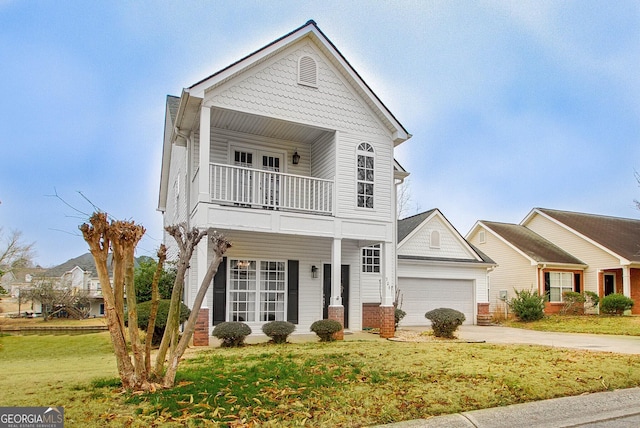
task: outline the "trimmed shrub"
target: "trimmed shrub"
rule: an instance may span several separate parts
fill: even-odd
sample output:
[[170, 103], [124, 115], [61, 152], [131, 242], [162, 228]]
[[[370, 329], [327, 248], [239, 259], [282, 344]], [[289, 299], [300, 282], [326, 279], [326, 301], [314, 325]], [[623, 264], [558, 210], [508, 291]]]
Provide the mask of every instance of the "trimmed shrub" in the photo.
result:
[[608, 295], [604, 297], [600, 303], [600, 308], [601, 312], [606, 314], [613, 315], [623, 315], [626, 310], [630, 310], [634, 304], [633, 300], [619, 293], [614, 293]]
[[394, 316], [395, 320], [395, 327], [397, 328], [400, 321], [406, 316], [406, 312], [399, 308], [395, 308]]
[[584, 313], [584, 303], [587, 301], [584, 295], [578, 292], [571, 291], [567, 291], [563, 293], [563, 306], [559, 313], [562, 315], [570, 314], [575, 315]]
[[[170, 304], [170, 300], [159, 300], [157, 315], [152, 340], [152, 345], [157, 346], [160, 344], [166, 325]], [[137, 304], [137, 311], [139, 328], [146, 330], [148, 325], [151, 307], [151, 301], [140, 303]], [[180, 323], [184, 323], [188, 318], [191, 312], [189, 308], [183, 303], [181, 303], [180, 310]]]
[[519, 320], [527, 322], [530, 321], [541, 320], [544, 316], [545, 300], [544, 296], [540, 296], [537, 292], [538, 291], [524, 290], [519, 291], [514, 289], [516, 296], [508, 302], [509, 307]]
[[432, 325], [431, 326], [435, 337], [454, 338], [454, 333], [457, 329], [466, 319], [464, 314], [456, 310], [448, 308], [439, 308], [430, 311], [425, 314], [425, 317], [431, 321]]
[[272, 321], [267, 323], [262, 326], [262, 330], [264, 334], [271, 338], [272, 342], [277, 344], [286, 343], [288, 337], [296, 328], [294, 324], [290, 322], [284, 321]]
[[319, 337], [321, 342], [330, 342], [335, 340], [334, 334], [342, 330], [342, 324], [336, 320], [324, 319], [316, 321], [311, 325], [310, 330], [313, 332]]
[[247, 324], [240, 322], [222, 322], [214, 327], [212, 335], [222, 341], [221, 347], [240, 347], [244, 345], [244, 341], [247, 336], [251, 334], [252, 330]]

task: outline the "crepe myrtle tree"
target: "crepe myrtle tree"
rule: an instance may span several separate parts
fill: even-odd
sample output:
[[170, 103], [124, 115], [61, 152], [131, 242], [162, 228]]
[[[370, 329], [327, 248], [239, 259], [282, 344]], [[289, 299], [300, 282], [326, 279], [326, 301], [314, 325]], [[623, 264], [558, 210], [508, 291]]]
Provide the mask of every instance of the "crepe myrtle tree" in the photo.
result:
[[[151, 364], [150, 346], [159, 298], [158, 285], [166, 256], [166, 249], [163, 245], [158, 252], [159, 261], [153, 279], [151, 297], [151, 316], [153, 320], [148, 323], [147, 338], [144, 348], [139, 334], [134, 269], [134, 258], [135, 248], [145, 232], [145, 228], [132, 221], [108, 220], [107, 213], [95, 212], [90, 218], [88, 223], [82, 224], [80, 228], [93, 256], [103, 292], [107, 324], [114, 347], [119, 375], [124, 389], [139, 391], [152, 391], [159, 387], [172, 387], [180, 360], [194, 332], [198, 313], [207, 290], [226, 251], [231, 245], [222, 234], [194, 229], [188, 230], [184, 224], [167, 227], [167, 231], [175, 238], [179, 248], [179, 255], [167, 323], [155, 365]], [[215, 255], [209, 265], [205, 276], [196, 296], [192, 311], [185, 326], [183, 334], [179, 335], [180, 318], [179, 314], [185, 274], [192, 254], [200, 240], [207, 235]], [[110, 280], [107, 268], [107, 259], [111, 250], [112, 254], [113, 284]], [[124, 324], [124, 299], [127, 303], [127, 330]]]

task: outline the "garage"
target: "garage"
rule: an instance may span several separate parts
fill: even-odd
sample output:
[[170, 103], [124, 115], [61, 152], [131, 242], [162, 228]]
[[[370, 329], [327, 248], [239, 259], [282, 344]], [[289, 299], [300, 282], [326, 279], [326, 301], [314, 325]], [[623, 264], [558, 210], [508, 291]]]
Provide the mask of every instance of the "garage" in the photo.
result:
[[402, 295], [402, 308], [407, 314], [400, 325], [405, 326], [429, 326], [431, 322], [424, 317], [424, 313], [437, 308], [451, 308], [462, 312], [466, 319], [464, 324], [474, 324], [475, 317], [474, 312], [475, 305], [474, 292], [474, 280], [446, 279], [416, 278], [399, 277], [397, 282]]

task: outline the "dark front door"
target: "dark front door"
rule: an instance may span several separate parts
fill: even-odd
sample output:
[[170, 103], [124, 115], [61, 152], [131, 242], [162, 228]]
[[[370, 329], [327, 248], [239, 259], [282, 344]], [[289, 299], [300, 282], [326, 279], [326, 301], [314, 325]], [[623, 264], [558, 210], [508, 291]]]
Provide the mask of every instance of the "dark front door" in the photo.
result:
[[611, 274], [604, 274], [604, 295], [607, 296], [607, 295], [615, 293], [615, 275]]
[[[350, 272], [349, 265], [341, 265], [341, 285], [342, 299], [344, 310], [344, 327], [348, 329], [349, 299], [349, 274]], [[331, 295], [331, 280], [332, 276], [331, 273], [332, 264], [324, 264], [323, 278], [323, 319], [328, 319], [328, 311]]]

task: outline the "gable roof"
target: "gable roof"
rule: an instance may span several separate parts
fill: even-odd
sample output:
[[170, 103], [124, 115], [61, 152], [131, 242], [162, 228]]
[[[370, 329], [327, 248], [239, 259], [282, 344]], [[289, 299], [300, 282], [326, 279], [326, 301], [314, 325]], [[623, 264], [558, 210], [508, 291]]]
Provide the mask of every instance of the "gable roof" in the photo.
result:
[[473, 254], [474, 258], [464, 259], [438, 258], [415, 255], [398, 255], [398, 259], [430, 260], [464, 262], [483, 263], [495, 265], [496, 264], [492, 259], [472, 245], [459, 233], [440, 211], [436, 208], [397, 221], [397, 244], [399, 245], [415, 231], [434, 216], [440, 217], [445, 224], [458, 239], [462, 246], [466, 246], [466, 250]]
[[548, 217], [594, 242], [614, 253], [619, 257], [626, 259], [632, 262], [640, 262], [640, 220], [566, 211], [555, 210], [543, 208], [535, 208], [521, 224], [526, 224], [535, 213]]
[[316, 42], [332, 61], [334, 65], [353, 86], [362, 98], [377, 115], [387, 127], [394, 130], [394, 141], [396, 145], [410, 138], [410, 134], [356, 71], [328, 37], [321, 31], [315, 21], [309, 20], [303, 25], [244, 57], [224, 68], [190, 86], [185, 90], [194, 96], [198, 96], [212, 86], [218, 85], [232, 78], [238, 73], [260, 61], [270, 57], [295, 42], [305, 37], [310, 37]]
[[509, 244], [517, 249], [529, 259], [538, 263], [549, 263], [579, 265], [584, 265], [583, 262], [546, 239], [522, 225], [507, 223], [484, 221], [480, 221], [479, 224], [500, 237]]

